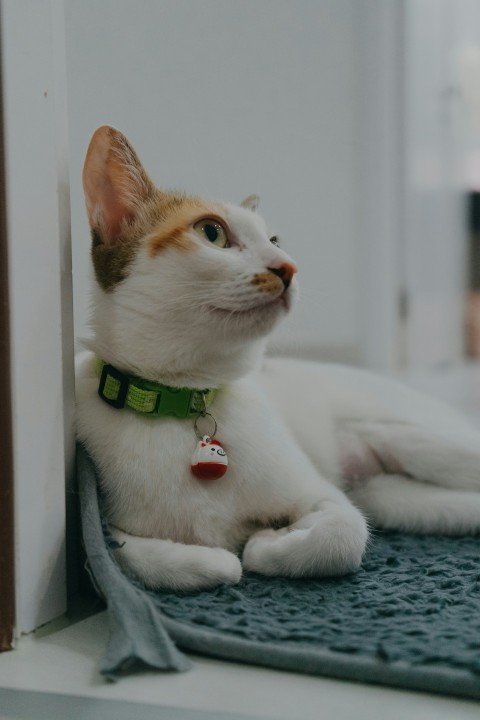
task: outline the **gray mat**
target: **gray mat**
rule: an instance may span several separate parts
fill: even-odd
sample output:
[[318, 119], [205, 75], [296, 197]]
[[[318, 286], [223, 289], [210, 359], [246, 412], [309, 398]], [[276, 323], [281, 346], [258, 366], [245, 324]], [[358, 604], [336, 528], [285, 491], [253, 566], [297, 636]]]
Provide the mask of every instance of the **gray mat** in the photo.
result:
[[95, 469], [86, 452], [79, 446], [77, 462], [84, 542], [90, 569], [96, 585], [107, 604], [112, 629], [101, 671], [112, 680], [139, 665], [182, 672], [190, 667], [190, 661], [178, 648], [211, 656], [287, 670], [476, 698], [480, 698], [480, 541], [477, 537], [451, 538], [428, 536], [409, 536], [397, 533], [376, 534], [360, 571], [347, 577], [327, 580], [303, 580], [269, 579], [248, 573], [239, 585], [192, 593], [150, 592], [123, 574], [112, 559], [109, 549], [108, 529], [100, 514]]

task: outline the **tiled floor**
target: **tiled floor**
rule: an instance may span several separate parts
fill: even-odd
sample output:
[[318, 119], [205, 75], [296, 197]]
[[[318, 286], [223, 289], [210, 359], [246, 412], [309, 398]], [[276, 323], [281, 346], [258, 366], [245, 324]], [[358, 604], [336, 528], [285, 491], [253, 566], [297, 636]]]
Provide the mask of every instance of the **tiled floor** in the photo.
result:
[[[17, 650], [0, 656], [0, 718], [49, 719], [59, 718], [99, 720], [121, 720], [125, 718], [179, 720], [265, 718], [309, 720], [327, 718], [338, 720], [370, 720], [375, 717], [387, 720], [476, 720], [480, 717], [479, 703], [443, 697], [276, 671], [193, 657], [194, 669], [184, 674], [141, 673], [124, 679], [116, 684], [106, 683], [97, 672], [108, 634], [105, 613], [100, 613], [75, 624], [22, 639]], [[436, 396], [465, 411], [480, 428], [480, 364], [433, 373], [416, 373], [403, 379], [409, 384]]]

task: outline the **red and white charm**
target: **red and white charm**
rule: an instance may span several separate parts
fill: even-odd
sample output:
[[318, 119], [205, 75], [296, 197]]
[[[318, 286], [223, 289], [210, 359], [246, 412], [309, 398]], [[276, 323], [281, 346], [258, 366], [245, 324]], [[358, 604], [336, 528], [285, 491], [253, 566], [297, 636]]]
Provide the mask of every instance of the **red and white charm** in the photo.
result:
[[221, 445], [217, 440], [204, 436], [197, 444], [192, 459], [191, 469], [193, 474], [198, 478], [208, 480], [221, 478], [226, 472], [228, 468], [228, 459], [225, 451]]

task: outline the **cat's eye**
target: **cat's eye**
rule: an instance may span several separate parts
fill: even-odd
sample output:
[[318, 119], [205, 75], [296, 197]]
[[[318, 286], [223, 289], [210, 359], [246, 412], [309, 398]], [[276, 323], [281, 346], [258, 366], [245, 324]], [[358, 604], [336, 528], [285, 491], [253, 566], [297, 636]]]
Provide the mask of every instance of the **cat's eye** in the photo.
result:
[[221, 248], [229, 247], [228, 239], [225, 230], [221, 224], [217, 220], [207, 218], [199, 221], [193, 226], [196, 233], [213, 244]]
[[270, 242], [277, 247], [281, 247], [280, 246], [279, 240], [277, 236], [273, 236], [270, 238]]

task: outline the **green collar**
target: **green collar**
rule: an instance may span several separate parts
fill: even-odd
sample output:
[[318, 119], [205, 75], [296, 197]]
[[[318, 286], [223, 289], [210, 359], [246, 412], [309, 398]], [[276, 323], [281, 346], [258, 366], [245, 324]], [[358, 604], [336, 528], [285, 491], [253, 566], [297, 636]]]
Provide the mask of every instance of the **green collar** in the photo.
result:
[[216, 389], [207, 389], [201, 390], [189, 388], [176, 388], [164, 385], [121, 372], [99, 358], [95, 356], [95, 371], [100, 380], [98, 394], [106, 403], [117, 409], [128, 407], [149, 417], [174, 416], [178, 418], [185, 418], [197, 416], [206, 411], [213, 401], [216, 393]]

